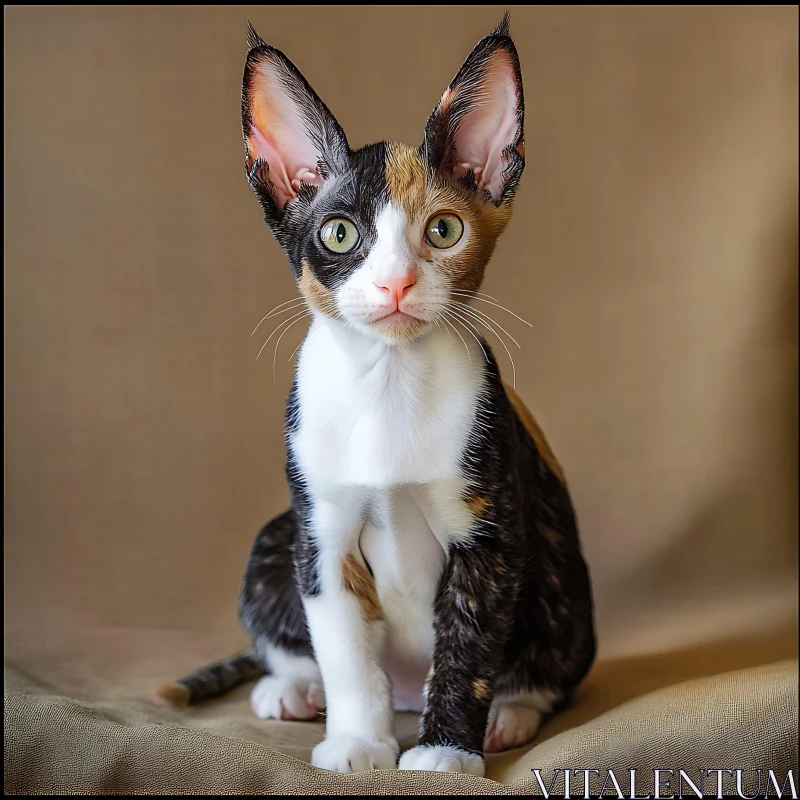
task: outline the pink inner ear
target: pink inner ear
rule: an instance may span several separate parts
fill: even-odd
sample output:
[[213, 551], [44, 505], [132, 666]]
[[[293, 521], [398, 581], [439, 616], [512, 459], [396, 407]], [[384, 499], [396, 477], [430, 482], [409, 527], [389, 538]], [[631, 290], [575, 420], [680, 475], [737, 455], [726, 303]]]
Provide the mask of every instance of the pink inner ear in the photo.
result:
[[493, 56], [487, 67], [469, 112], [461, 120], [455, 142], [457, 165], [453, 172], [453, 178], [462, 177], [470, 168], [474, 171], [477, 185], [483, 189], [487, 189], [495, 200], [499, 200], [502, 189], [503, 151], [518, 139], [517, 102], [516, 89], [512, 62], [507, 52], [501, 50]]
[[269, 167], [269, 179], [273, 183], [276, 203], [281, 209], [290, 200], [297, 196], [301, 182], [320, 186], [324, 180], [317, 170], [317, 162], [322, 156], [308, 135], [299, 105], [289, 94], [280, 80], [275, 63], [263, 57], [259, 63], [253, 80], [250, 98], [252, 124], [248, 139], [248, 150], [250, 158], [264, 160]]

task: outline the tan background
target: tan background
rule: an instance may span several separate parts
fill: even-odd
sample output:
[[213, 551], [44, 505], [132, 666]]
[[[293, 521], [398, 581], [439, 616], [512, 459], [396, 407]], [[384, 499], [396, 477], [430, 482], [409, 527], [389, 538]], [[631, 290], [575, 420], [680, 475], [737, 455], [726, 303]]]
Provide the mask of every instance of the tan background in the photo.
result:
[[[170, 8], [5, 7], [5, 193], [5, 611], [7, 655], [35, 675], [88, 696], [139, 696], [152, 678], [223, 653], [243, 640], [236, 617], [237, 590], [252, 539], [263, 520], [284, 508], [282, 416], [300, 324], [283, 338], [273, 383], [271, 343], [255, 362], [270, 326], [249, 334], [264, 312], [296, 294], [285, 259], [262, 220], [244, 177], [239, 98], [248, 17], [265, 39], [289, 55], [336, 114], [354, 147], [380, 138], [419, 143], [427, 115], [473, 45], [499, 22], [500, 10], [486, 7], [263, 7]], [[485, 289], [535, 325], [531, 331], [500, 311], [496, 317], [524, 346], [516, 358], [519, 392], [535, 410], [569, 476], [595, 586], [601, 658], [611, 658], [794, 629], [797, 610], [797, 167], [797, 8], [521, 8], [511, 11], [524, 76], [528, 164], [513, 219], [490, 268]], [[781, 639], [786, 654], [796, 653], [796, 632]]]

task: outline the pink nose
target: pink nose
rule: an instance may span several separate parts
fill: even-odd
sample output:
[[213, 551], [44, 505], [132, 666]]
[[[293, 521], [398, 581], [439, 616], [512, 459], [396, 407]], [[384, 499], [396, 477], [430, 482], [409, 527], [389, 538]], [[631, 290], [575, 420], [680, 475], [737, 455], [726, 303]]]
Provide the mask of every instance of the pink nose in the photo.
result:
[[387, 292], [389, 296], [397, 304], [403, 299], [405, 295], [416, 283], [416, 277], [410, 273], [406, 273], [397, 277], [386, 278], [375, 283], [378, 289]]

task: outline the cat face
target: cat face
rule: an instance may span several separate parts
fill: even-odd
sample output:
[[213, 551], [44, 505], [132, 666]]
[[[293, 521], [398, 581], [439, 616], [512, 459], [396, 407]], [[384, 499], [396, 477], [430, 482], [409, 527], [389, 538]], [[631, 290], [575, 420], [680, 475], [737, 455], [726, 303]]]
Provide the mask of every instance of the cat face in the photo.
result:
[[303, 298], [319, 314], [338, 319], [368, 335], [394, 343], [418, 338], [446, 320], [447, 306], [457, 292], [472, 293], [479, 288], [497, 239], [509, 220], [515, 190], [524, 167], [523, 96], [517, 52], [509, 36], [507, 15], [499, 27], [475, 47], [430, 116], [420, 148], [385, 141], [352, 151], [340, 125], [289, 59], [251, 33], [243, 84], [243, 124], [248, 178], [263, 208], [266, 221], [286, 253]]

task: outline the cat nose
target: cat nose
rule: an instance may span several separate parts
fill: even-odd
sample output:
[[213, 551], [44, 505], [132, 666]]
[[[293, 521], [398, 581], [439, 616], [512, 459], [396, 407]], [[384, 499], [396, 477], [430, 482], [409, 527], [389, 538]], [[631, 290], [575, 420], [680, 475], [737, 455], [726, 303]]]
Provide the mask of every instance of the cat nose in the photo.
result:
[[408, 272], [401, 275], [394, 277], [380, 279], [375, 285], [380, 290], [388, 293], [389, 297], [398, 303], [403, 299], [405, 295], [416, 283], [416, 277], [412, 272]]

